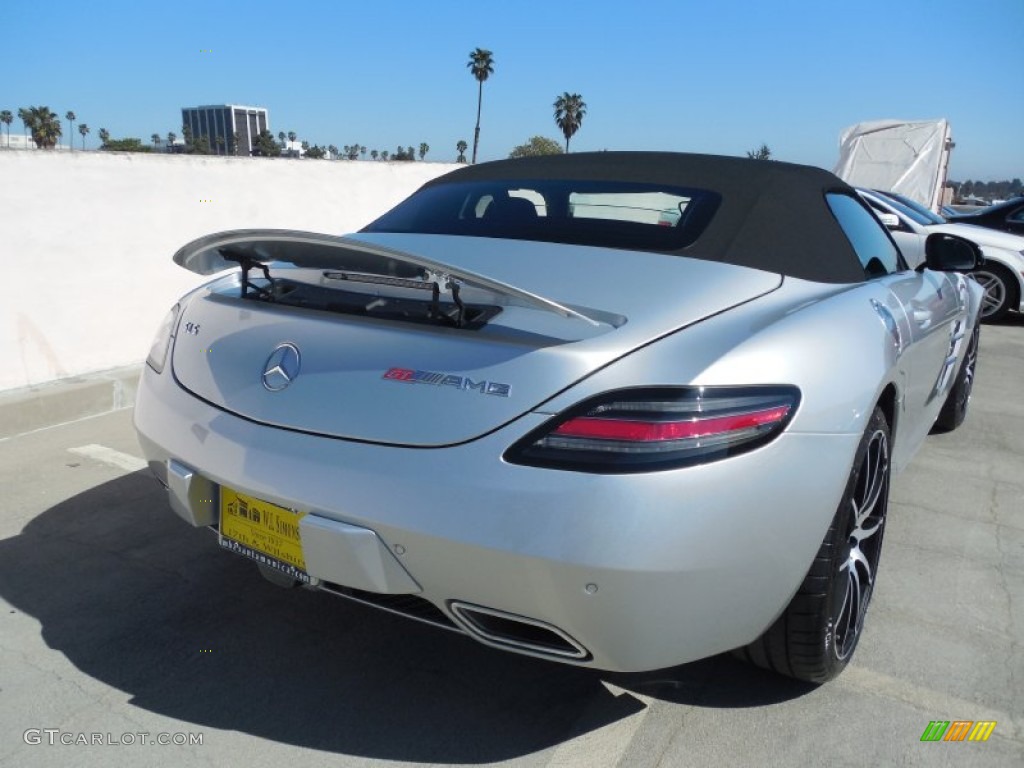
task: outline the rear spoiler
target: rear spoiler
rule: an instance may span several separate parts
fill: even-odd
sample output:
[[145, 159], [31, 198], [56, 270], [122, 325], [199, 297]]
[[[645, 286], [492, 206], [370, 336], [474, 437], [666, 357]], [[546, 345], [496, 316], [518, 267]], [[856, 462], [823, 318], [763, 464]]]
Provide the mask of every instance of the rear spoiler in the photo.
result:
[[302, 268], [338, 270], [343, 269], [395, 278], [395, 282], [412, 280], [421, 281], [426, 285], [433, 281], [443, 286], [450, 285], [452, 281], [492, 292], [521, 304], [569, 318], [580, 320], [592, 326], [608, 325], [607, 319], [591, 317], [581, 311], [488, 277], [414, 254], [349, 238], [295, 230], [269, 229], [247, 229], [220, 232], [204, 236], [188, 243], [174, 254], [173, 262], [202, 276], [241, 266], [247, 281], [249, 268], [257, 267], [265, 272], [272, 263], [290, 264]]

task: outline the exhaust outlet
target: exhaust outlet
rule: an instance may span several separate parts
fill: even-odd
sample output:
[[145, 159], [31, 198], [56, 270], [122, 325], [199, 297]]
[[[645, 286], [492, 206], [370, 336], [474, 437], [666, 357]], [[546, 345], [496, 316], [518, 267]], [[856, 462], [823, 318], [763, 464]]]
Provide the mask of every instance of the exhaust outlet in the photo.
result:
[[448, 607], [467, 633], [488, 645], [544, 657], [582, 661], [588, 660], [592, 657], [586, 649], [565, 632], [547, 623], [498, 610], [451, 600]]

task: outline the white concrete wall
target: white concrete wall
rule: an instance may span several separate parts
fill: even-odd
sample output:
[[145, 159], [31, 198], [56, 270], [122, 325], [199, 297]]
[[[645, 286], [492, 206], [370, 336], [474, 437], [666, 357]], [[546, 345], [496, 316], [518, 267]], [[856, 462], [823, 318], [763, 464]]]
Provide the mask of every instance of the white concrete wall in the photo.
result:
[[205, 280], [172, 264], [171, 255], [187, 241], [215, 231], [253, 227], [291, 228], [338, 234], [354, 231], [380, 215], [428, 180], [458, 166], [448, 164], [201, 157], [89, 152], [64, 153], [0, 151], [0, 391], [142, 362], [161, 319], [180, 294]]

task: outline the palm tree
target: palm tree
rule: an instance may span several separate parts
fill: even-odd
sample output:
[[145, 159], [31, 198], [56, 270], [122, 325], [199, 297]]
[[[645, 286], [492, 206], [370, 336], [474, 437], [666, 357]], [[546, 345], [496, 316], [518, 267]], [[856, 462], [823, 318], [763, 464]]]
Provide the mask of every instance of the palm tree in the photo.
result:
[[380, 152], [376, 149], [374, 149], [369, 152], [371, 157], [375, 162], [378, 159]]
[[458, 156], [456, 162], [461, 163], [465, 163], [466, 161], [465, 153], [468, 148], [468, 143], [464, 140], [460, 140], [456, 146], [458, 152]]
[[285, 145], [286, 136], [285, 132], [282, 131], [278, 133], [278, 138], [280, 142], [282, 148], [283, 148], [287, 145]]
[[430, 148], [428, 144], [424, 142], [419, 145], [419, 156], [421, 160], [425, 160], [425, 155], [428, 153]]
[[13, 113], [9, 110], [0, 111], [0, 123], [1, 123], [7, 126], [7, 148], [10, 149], [10, 125], [13, 121]]
[[173, 151], [173, 146], [178, 136], [173, 132], [168, 132], [167, 139], [168, 151]]
[[104, 128], [100, 128], [98, 134], [98, 136], [101, 142], [101, 147], [106, 145], [110, 138], [110, 133]]
[[383, 161], [387, 161], [389, 157], [389, 153], [387, 150], [383, 150], [380, 154], [381, 158]]
[[159, 147], [161, 143], [161, 138], [159, 134], [155, 133], [151, 135], [151, 139], [154, 146]]
[[74, 131], [73, 126], [74, 122], [77, 118], [74, 112], [69, 110], [64, 117], [69, 121], [69, 149], [73, 152], [73, 133]]
[[554, 101], [554, 118], [566, 139], [566, 152], [568, 153], [570, 139], [579, 129], [586, 114], [586, 105], [579, 94], [565, 92]]
[[78, 129], [78, 130], [82, 137], [82, 149], [84, 152], [85, 146], [85, 139], [86, 135], [90, 132], [88, 125], [84, 123], [80, 123]]
[[492, 52], [485, 49], [477, 48], [469, 54], [470, 59], [467, 65], [473, 76], [478, 82], [478, 107], [472, 157], [472, 163], [476, 163], [480, 129], [480, 121], [482, 102], [482, 85], [493, 72], [494, 62]]
[[60, 119], [58, 115], [45, 106], [31, 107], [24, 111], [22, 118], [32, 135], [33, 140], [39, 149], [53, 149], [57, 143], [62, 134]]
[[367, 147], [365, 146], [360, 146], [360, 153], [361, 157], [365, 160], [365, 157], [367, 153]]

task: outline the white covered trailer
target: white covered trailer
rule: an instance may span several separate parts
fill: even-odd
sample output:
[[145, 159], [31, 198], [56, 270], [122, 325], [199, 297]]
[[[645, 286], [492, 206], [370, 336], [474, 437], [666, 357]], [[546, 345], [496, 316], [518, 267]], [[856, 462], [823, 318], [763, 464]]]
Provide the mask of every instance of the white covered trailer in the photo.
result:
[[942, 202], [942, 190], [946, 180], [950, 153], [954, 145], [948, 120], [940, 119], [927, 121], [882, 120], [860, 123], [846, 129], [840, 136], [840, 157], [832, 172], [851, 185], [900, 193], [915, 200], [937, 212]]

